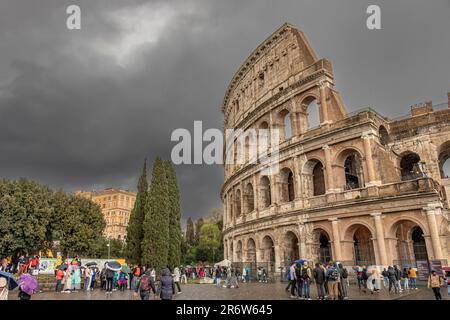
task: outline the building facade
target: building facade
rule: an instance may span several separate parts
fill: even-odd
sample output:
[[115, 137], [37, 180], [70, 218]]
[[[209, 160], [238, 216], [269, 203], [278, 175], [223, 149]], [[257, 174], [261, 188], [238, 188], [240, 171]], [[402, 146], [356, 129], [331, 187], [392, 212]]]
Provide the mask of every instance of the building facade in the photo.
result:
[[101, 208], [106, 224], [104, 232], [104, 237], [126, 241], [127, 228], [130, 217], [131, 211], [133, 209], [136, 198], [136, 193], [112, 188], [109, 188], [102, 191], [94, 191], [90, 192], [82, 191], [77, 191], [75, 194], [89, 199], [98, 204]]
[[[450, 257], [450, 225], [448, 199], [450, 192], [449, 166], [450, 148], [450, 93], [448, 104], [434, 108], [431, 102], [413, 107], [409, 116], [394, 120], [385, 117], [370, 108], [348, 114], [335, 86], [332, 66], [329, 60], [318, 58], [303, 33], [286, 23], [268, 38], [253, 52], [236, 73], [227, 90], [222, 108], [224, 116], [224, 129], [242, 130], [241, 139], [227, 137], [225, 151], [226, 159], [240, 157], [244, 160], [225, 163], [225, 181], [220, 194], [224, 205], [224, 256], [235, 263], [267, 266], [271, 273], [291, 264], [293, 260], [300, 258], [316, 262], [339, 261], [346, 265], [408, 265], [420, 260], [441, 260], [445, 266]], [[262, 129], [280, 132], [276, 144], [259, 134], [255, 143], [246, 132]], [[275, 152], [279, 160], [279, 170], [268, 170], [270, 165], [259, 159]], [[315, 111], [320, 120], [317, 126], [313, 124]]]

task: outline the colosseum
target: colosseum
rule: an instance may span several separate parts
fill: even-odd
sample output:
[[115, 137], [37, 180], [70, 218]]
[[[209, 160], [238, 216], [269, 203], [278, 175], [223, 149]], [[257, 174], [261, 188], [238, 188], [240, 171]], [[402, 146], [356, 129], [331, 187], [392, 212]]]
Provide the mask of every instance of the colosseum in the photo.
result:
[[[381, 266], [396, 264], [400, 266], [413, 265], [418, 261], [440, 260], [446, 266], [450, 252], [450, 222], [449, 218], [450, 172], [450, 96], [448, 103], [434, 106], [429, 102], [411, 107], [409, 116], [391, 120], [370, 108], [348, 113], [335, 87], [332, 65], [329, 60], [318, 57], [303, 33], [289, 24], [285, 24], [257, 47], [235, 74], [226, 92], [222, 108], [225, 130], [232, 129], [245, 131], [266, 129], [279, 132], [278, 144], [257, 140], [256, 154], [248, 152], [252, 145], [246, 136], [243, 144], [227, 136], [225, 154], [244, 155], [244, 160], [225, 164], [225, 181], [220, 194], [224, 205], [224, 256], [236, 265], [266, 266], [271, 274], [277, 272], [299, 258], [314, 262], [339, 261], [348, 266], [360, 265]], [[259, 160], [262, 154], [269, 155], [276, 149], [279, 161], [279, 171], [268, 171], [266, 162]]]

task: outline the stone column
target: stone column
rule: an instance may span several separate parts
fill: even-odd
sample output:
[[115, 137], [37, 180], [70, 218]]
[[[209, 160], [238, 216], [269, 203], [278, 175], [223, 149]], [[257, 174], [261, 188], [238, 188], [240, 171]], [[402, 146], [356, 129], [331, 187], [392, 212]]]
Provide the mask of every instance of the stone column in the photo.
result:
[[280, 195], [278, 174], [274, 174], [273, 176], [272, 174], [272, 183], [271, 190], [272, 204], [278, 205], [279, 203]]
[[374, 219], [375, 223], [376, 234], [377, 248], [378, 248], [380, 261], [379, 261], [381, 265], [385, 266], [389, 265], [387, 258], [386, 246], [383, 227], [382, 220], [382, 215], [381, 211], [376, 213], [372, 213], [371, 215]]
[[423, 209], [427, 212], [427, 217], [430, 233], [433, 248], [434, 256], [433, 258], [439, 260], [439, 259], [443, 259], [441, 243], [440, 242], [439, 232], [437, 223], [436, 218], [436, 213], [437, 209], [434, 207], [427, 207]]
[[332, 229], [333, 245], [334, 260], [340, 261], [342, 259], [341, 250], [341, 245], [339, 229], [339, 220], [336, 218], [332, 218], [328, 220], [331, 221], [332, 225]]
[[233, 251], [232, 258], [232, 262], [240, 262], [238, 261], [237, 260], [237, 241], [233, 239], [232, 241], [233, 245]]
[[374, 164], [372, 151], [371, 146], [371, 141], [373, 137], [372, 133], [370, 132], [362, 135], [364, 149], [366, 166], [367, 166], [368, 178], [368, 186], [378, 185], [381, 183], [378, 181], [376, 181], [375, 166]]
[[327, 145], [322, 148], [324, 151], [325, 158], [326, 180], [327, 185], [326, 186], [326, 193], [330, 193], [334, 191], [334, 186], [333, 173], [331, 155], [331, 148]]
[[276, 275], [279, 275], [280, 271], [281, 264], [282, 260], [281, 253], [281, 246], [277, 244], [274, 245], [275, 257], [275, 270], [273, 270]]
[[244, 183], [242, 180], [240, 184], [241, 194], [241, 200], [240, 198], [241, 206], [241, 211], [242, 221], [245, 222], [246, 220], [245, 203], [244, 199], [245, 199], [244, 194], [245, 192], [244, 187]]
[[297, 199], [301, 197], [301, 175], [299, 165], [299, 156], [295, 156], [297, 157], [294, 157], [294, 187], [295, 199]]
[[327, 87], [325, 82], [321, 81], [319, 84], [320, 90], [320, 97], [321, 113], [323, 118], [321, 120], [321, 125], [327, 124], [331, 122], [329, 118], [328, 112], [328, 108], [326, 95], [327, 91]]

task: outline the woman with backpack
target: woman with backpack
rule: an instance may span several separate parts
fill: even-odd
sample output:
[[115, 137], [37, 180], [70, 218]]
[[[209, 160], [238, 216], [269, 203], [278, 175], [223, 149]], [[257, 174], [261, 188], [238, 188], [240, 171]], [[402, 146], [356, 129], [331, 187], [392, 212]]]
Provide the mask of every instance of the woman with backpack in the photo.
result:
[[150, 294], [151, 290], [156, 296], [156, 289], [153, 281], [151, 277], [151, 271], [149, 270], [141, 277], [140, 277], [138, 282], [136, 286], [135, 287], [135, 297], [139, 294], [141, 300], [149, 300], [150, 298]]
[[312, 272], [310, 266], [309, 268], [308, 262], [305, 261], [301, 270], [301, 276], [302, 286], [303, 298], [309, 300], [311, 300], [310, 293], [310, 288], [312, 276]]
[[339, 299], [338, 298], [339, 292], [339, 287], [340, 277], [339, 272], [337, 268], [337, 265], [333, 264], [334, 263], [330, 261], [327, 270], [327, 278], [329, 290], [330, 299], [335, 300]]
[[348, 275], [348, 270], [345, 268], [344, 268], [342, 264], [338, 264], [339, 269], [340, 273], [341, 280], [339, 284], [342, 299], [346, 300], [347, 298], [348, 300], [348, 281], [347, 283]]

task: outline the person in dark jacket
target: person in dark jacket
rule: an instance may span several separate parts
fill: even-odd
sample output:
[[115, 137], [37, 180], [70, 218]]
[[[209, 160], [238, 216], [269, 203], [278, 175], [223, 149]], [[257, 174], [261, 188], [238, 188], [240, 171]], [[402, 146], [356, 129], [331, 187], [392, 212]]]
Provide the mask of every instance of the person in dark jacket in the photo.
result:
[[164, 268], [162, 272], [162, 275], [160, 283], [160, 291], [161, 289], [160, 296], [161, 300], [172, 300], [173, 293], [175, 290], [175, 285], [174, 280], [169, 269], [168, 268]]
[[156, 293], [156, 289], [153, 281], [151, 277], [151, 272], [149, 269], [139, 280], [139, 281], [136, 285], [135, 291], [135, 295], [140, 294], [141, 300], [149, 300], [150, 296], [150, 293], [152, 290], [155, 295]]
[[321, 267], [319, 263], [316, 263], [313, 272], [313, 277], [315, 281], [317, 289], [318, 295], [318, 299], [323, 300], [324, 300], [326, 294], [324, 285], [325, 281], [325, 272], [323, 268]]
[[398, 289], [396, 283], [396, 273], [393, 267], [389, 265], [387, 273], [388, 271], [389, 287], [389, 293], [391, 292], [392, 288], [393, 286], [396, 294], [397, 292], [398, 294]]
[[106, 268], [105, 274], [106, 278], [106, 292], [107, 294], [111, 294], [112, 293], [113, 285], [113, 281], [115, 273], [113, 270]]
[[399, 292], [401, 292], [403, 291], [401, 287], [401, 281], [402, 273], [401, 269], [399, 269], [397, 265], [394, 266], [395, 276], [395, 283], [397, 288]]

